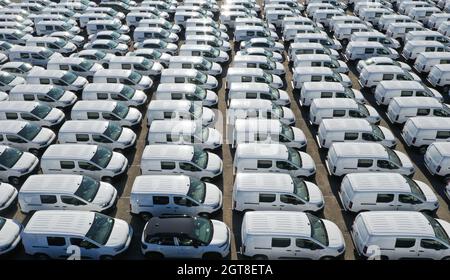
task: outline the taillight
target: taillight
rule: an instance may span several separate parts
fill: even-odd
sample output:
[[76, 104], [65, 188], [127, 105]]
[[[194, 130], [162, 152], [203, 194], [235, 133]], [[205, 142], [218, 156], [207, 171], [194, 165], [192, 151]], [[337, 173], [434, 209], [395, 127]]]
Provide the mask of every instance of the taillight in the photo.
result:
[[324, 146], [326, 141], [326, 140], [325, 138], [322, 142], [322, 146]]
[[246, 248], [246, 247], [244, 244], [242, 247], [242, 252], [244, 255]]
[[441, 168], [440, 164], [438, 167], [437, 165], [436, 172], [440, 172]]
[[233, 204], [233, 209], [236, 209], [236, 206], [237, 204], [235, 200]]
[[336, 166], [334, 166], [333, 171], [334, 174], [336, 171]]
[[368, 252], [367, 251], [368, 247], [366, 246], [363, 248], [363, 252], [364, 254]]
[[397, 121], [399, 119], [399, 115], [397, 115], [395, 119]]
[[348, 205], [348, 208], [351, 209], [353, 205], [353, 203], [351, 200]]
[[415, 136], [412, 140], [413, 145], [416, 141], [416, 137]]
[[385, 97], [382, 97], [381, 102], [384, 103]]

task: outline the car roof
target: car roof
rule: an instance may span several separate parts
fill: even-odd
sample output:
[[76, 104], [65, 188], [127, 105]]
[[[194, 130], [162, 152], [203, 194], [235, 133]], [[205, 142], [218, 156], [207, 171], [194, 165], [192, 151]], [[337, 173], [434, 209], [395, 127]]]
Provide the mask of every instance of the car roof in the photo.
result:
[[26, 179], [20, 190], [21, 193], [39, 193], [44, 191], [50, 193], [69, 193], [74, 194], [80, 185], [83, 177], [82, 175], [68, 174], [40, 174], [38, 175], [32, 175]]
[[190, 145], [182, 145], [162, 144], [157, 145], [147, 145], [144, 150], [142, 154], [142, 159], [165, 160], [163, 159], [172, 160], [181, 160], [188, 161], [192, 160], [194, 152], [194, 146]]
[[375, 157], [379, 158], [383, 157], [387, 157], [386, 147], [379, 143], [363, 142], [358, 143], [354, 142], [334, 142], [330, 148], [339, 156], [344, 157]]
[[236, 174], [234, 185], [235, 185], [237, 191], [245, 191], [249, 192], [253, 191], [270, 192], [285, 192], [290, 193], [294, 191], [294, 186], [292, 177], [288, 174], [260, 173], [243, 173], [241, 172]]
[[154, 193], [163, 194], [185, 195], [188, 191], [190, 186], [190, 177], [183, 175], [142, 175], [136, 177], [133, 184], [131, 192], [133, 194], [150, 194]]
[[42, 159], [57, 159], [64, 158], [71, 159], [86, 160], [90, 160], [94, 155], [97, 151], [98, 145], [80, 144], [54, 144], [49, 146], [42, 156]]
[[411, 188], [406, 178], [402, 175], [398, 173], [374, 172], [370, 172], [366, 173], [353, 173], [347, 174], [345, 178], [349, 181], [354, 191], [361, 192], [388, 191], [411, 192]]
[[295, 236], [311, 236], [311, 226], [307, 214], [303, 212], [267, 211], [256, 211], [254, 212], [247, 212], [244, 217], [245, 229], [245, 233], [251, 235], [286, 236], [294, 235]]
[[195, 225], [194, 221], [198, 218], [192, 217], [163, 217], [165, 218], [159, 217], [154, 217], [149, 221], [145, 227], [145, 235], [149, 236], [160, 235], [169, 235], [173, 234], [178, 235], [184, 235], [182, 234], [192, 235], [195, 229]]

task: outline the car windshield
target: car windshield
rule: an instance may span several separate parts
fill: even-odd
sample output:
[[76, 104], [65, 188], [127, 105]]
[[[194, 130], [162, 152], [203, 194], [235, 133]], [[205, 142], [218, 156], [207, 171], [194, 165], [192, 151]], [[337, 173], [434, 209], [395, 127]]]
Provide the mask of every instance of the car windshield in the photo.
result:
[[71, 84], [77, 79], [77, 75], [73, 74], [75, 73], [70, 72], [66, 72], [62, 77], [61, 79], [67, 83], [67, 84]]
[[410, 187], [411, 191], [411, 193], [423, 201], [426, 201], [426, 198], [424, 194], [418, 185], [415, 181], [405, 176], [404, 177]]
[[294, 140], [294, 134], [293, 130], [290, 126], [282, 124], [281, 127], [281, 134], [285, 137], [291, 140]]
[[45, 50], [40, 51], [40, 53], [43, 57], [48, 58], [53, 55], [54, 52], [48, 49], [43, 49]]
[[389, 148], [385, 148], [386, 151], [388, 155], [388, 157], [390, 161], [395, 163], [398, 166], [402, 166], [401, 160], [400, 159], [396, 153], [392, 150]]
[[149, 60], [144, 58], [141, 62], [141, 65], [145, 67], [143, 68], [150, 69], [151, 69], [153, 65], [153, 62]]
[[110, 122], [107, 127], [103, 134], [113, 140], [115, 140], [119, 139], [120, 135], [122, 134], [123, 128], [120, 126], [112, 122]]
[[91, 160], [96, 164], [101, 167], [104, 168], [108, 165], [113, 155], [113, 152], [110, 150], [106, 148], [101, 146], [97, 146], [97, 150]]
[[12, 82], [16, 77], [16, 76], [9, 73], [4, 72], [0, 74], [0, 81], [4, 84], [8, 84]]
[[206, 168], [208, 161], [208, 153], [204, 151], [200, 148], [196, 146], [194, 146], [194, 152], [192, 160], [192, 162], [203, 169]]
[[191, 197], [191, 198], [199, 203], [203, 203], [205, 199], [206, 193], [206, 187], [205, 183], [197, 179], [190, 177], [190, 186], [188, 191], [187, 196]]
[[99, 182], [89, 177], [85, 176], [83, 176], [82, 180], [78, 188], [74, 194], [76, 196], [81, 198], [88, 202], [92, 202], [94, 199], [98, 191], [100, 186]]
[[129, 86], [125, 85], [123, 85], [123, 87], [121, 91], [120, 90], [120, 94], [121, 94], [127, 98], [128, 99], [132, 99], [134, 95], [136, 90]]
[[8, 147], [0, 154], [0, 164], [7, 168], [12, 168], [21, 157], [23, 153], [23, 152], [17, 149]]
[[264, 49], [263, 52], [263, 53], [266, 57], [271, 58], [273, 57], [273, 53]]
[[161, 57], [162, 55], [162, 53], [156, 50], [153, 50], [152, 57], [153, 55], [153, 58], [157, 59]]
[[160, 32], [160, 35], [164, 37], [165, 38], [169, 37], [170, 35], [170, 33], [164, 29], [163, 28]]
[[80, 64], [80, 67], [86, 70], [90, 70], [94, 64], [93, 62], [87, 60], [83, 60]]
[[219, 47], [220, 46], [224, 45], [223, 44], [223, 41], [216, 38], [216, 39], [213, 40], [214, 44]]
[[71, 25], [67, 23], [65, 23], [61, 24], [61, 25], [64, 30], [68, 30], [72, 28], [72, 26]]
[[384, 134], [380, 128], [376, 125], [371, 124], [372, 130], [372, 134], [374, 135], [380, 139], [385, 139], [385, 138]]
[[159, 43], [159, 47], [162, 48], [166, 48], [168, 44], [167, 42], [160, 40]]
[[365, 105], [361, 104], [358, 104], [358, 107], [359, 111], [367, 116], [371, 115], [370, 114], [368, 110]]
[[51, 98], [55, 100], [59, 100], [64, 94], [65, 91], [62, 89], [58, 87], [52, 87], [47, 93], [47, 95], [51, 97]]
[[2, 229], [6, 222], [6, 219], [1, 217], [0, 218], [0, 231]]
[[283, 112], [283, 108], [281, 106], [277, 105], [274, 102], [272, 105], [272, 113], [277, 116], [279, 117], [283, 117], [284, 113]]
[[274, 98], [275, 99], [279, 99], [280, 95], [278, 89], [277, 89], [270, 87], [270, 93]]
[[288, 160], [297, 166], [301, 167], [302, 165], [301, 157], [300, 156], [299, 151], [298, 153], [295, 149], [288, 147], [287, 146], [288, 154]]
[[194, 226], [194, 231], [193, 233], [196, 239], [200, 240], [201, 242], [205, 244], [209, 244], [211, 242], [213, 235], [213, 225], [211, 221], [207, 219], [199, 217], [195, 217], [197, 218], [193, 218]]
[[195, 94], [198, 98], [202, 100], [206, 98], [207, 93], [205, 89], [202, 88], [197, 86], [195, 90]]
[[52, 109], [53, 108], [49, 106], [44, 104], [39, 104], [31, 111], [31, 115], [32, 114], [40, 118], [40, 119], [44, 119], [51, 111]]
[[120, 34], [116, 32], [111, 32], [109, 35], [111, 36], [109, 37], [116, 40], [120, 38]]
[[319, 218], [307, 213], [307, 217], [308, 217], [311, 228], [311, 237], [320, 243], [326, 246], [330, 245], [329, 244], [328, 235], [324, 224], [323, 221]]
[[263, 76], [266, 81], [271, 83], [273, 80], [273, 79], [272, 75], [269, 74], [264, 72]]
[[128, 78], [132, 81], [137, 84], [142, 79], [142, 75], [137, 72], [132, 71], [129, 76]]
[[435, 237], [449, 246], [450, 246], [450, 238], [447, 233], [446, 231], [438, 221], [432, 217], [427, 215], [428, 214], [423, 214], [427, 219], [429, 222], [429, 223], [433, 229], [434, 233], [435, 233]]
[[269, 59], [268, 58], [267, 63], [270, 65], [271, 69], [276, 69], [276, 63], [273, 61]]
[[209, 136], [209, 129], [207, 128], [201, 128], [196, 131], [196, 136], [204, 142], [207, 141], [207, 140]]
[[205, 84], [207, 81], [207, 75], [205, 75], [205, 74], [201, 72], [197, 72], [196, 77], [195, 76], [196, 80], [197, 80], [202, 83]]
[[17, 30], [14, 32], [16, 38], [21, 38], [26, 35], [25, 34], [25, 33], [21, 31]]
[[116, 115], [123, 119], [127, 116], [129, 109], [128, 107], [120, 103], [117, 103], [115, 108], [114, 108], [112, 112]]
[[27, 63], [23, 63], [18, 67], [19, 69], [19, 71], [20, 69], [22, 73], [24, 73], [28, 72], [32, 69], [32, 65], [31, 65]]
[[191, 102], [191, 106], [189, 110], [192, 115], [193, 115], [195, 119], [197, 119], [201, 118], [202, 114], [202, 106], [197, 105], [195, 102]]
[[355, 95], [352, 89], [346, 88], [345, 90], [345, 94], [346, 96], [351, 98], [355, 98]]
[[31, 123], [27, 123], [18, 133], [18, 135], [19, 135], [26, 139], [31, 141], [33, 139], [38, 135], [42, 128], [39, 126]]
[[203, 59], [201, 63], [205, 68], [206, 69], [211, 69], [212, 67], [212, 63], [209, 61], [205, 59]]
[[110, 49], [113, 49], [117, 47], [118, 45], [118, 43], [114, 41], [110, 40], [107, 44]]
[[102, 51], [96, 51], [95, 53], [95, 57], [99, 60], [104, 58], [106, 55], [106, 53]]
[[294, 190], [294, 194], [306, 201], [309, 201], [309, 193], [305, 182], [301, 179], [293, 177], [292, 180], [293, 180]]
[[89, 230], [86, 234], [86, 238], [90, 239], [94, 241], [99, 244], [104, 245], [106, 244], [110, 236], [114, 226], [114, 219], [105, 215], [99, 213], [95, 213], [94, 215], [94, 219], [91, 226]]
[[64, 40], [59, 38], [60, 39], [55, 40], [54, 44], [59, 47], [62, 48], [68, 43]]

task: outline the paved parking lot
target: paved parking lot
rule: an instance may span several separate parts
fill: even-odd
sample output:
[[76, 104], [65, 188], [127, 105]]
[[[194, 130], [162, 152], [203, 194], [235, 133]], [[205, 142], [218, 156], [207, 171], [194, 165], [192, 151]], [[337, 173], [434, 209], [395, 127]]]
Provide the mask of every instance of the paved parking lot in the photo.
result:
[[[303, 130], [308, 140], [306, 152], [313, 157], [317, 168], [315, 183], [320, 187], [325, 199], [325, 209], [323, 213], [323, 217], [336, 223], [344, 235], [347, 248], [344, 259], [356, 259], [349, 231], [355, 215], [344, 212], [338, 200], [339, 179], [328, 175], [324, 162], [326, 154], [319, 149], [315, 140], [316, 128], [311, 126], [307, 120], [308, 112], [298, 104], [299, 94], [293, 92], [291, 85], [292, 73], [286, 59], [284, 65], [286, 72], [285, 82], [287, 91], [291, 99], [291, 106], [296, 118], [295, 126]], [[130, 223], [135, 231], [130, 248], [119, 258], [128, 259], [142, 259], [143, 256], [140, 251], [140, 240], [144, 222], [138, 217], [131, 216], [129, 212], [129, 198], [132, 185], [136, 176], [140, 175], [140, 162], [142, 153], [145, 146], [148, 129], [145, 115], [141, 126], [135, 131], [138, 136], [136, 148], [126, 153], [129, 163], [129, 168], [127, 174], [114, 183], [119, 193], [117, 208], [110, 215], [124, 220]], [[223, 145], [216, 153], [222, 157], [224, 165], [223, 175], [213, 181], [223, 192], [223, 211], [213, 218], [224, 221], [232, 229], [233, 237], [231, 254], [230, 258], [234, 260], [240, 258], [238, 252], [240, 245], [240, 227], [242, 220], [242, 216], [232, 212], [232, 200], [233, 176], [232, 159], [233, 152], [230, 145]], [[420, 180], [432, 186], [439, 199], [440, 207], [436, 216], [450, 222], [449, 202], [443, 193], [443, 182], [429, 174], [423, 163], [423, 155], [409, 149], [405, 149], [400, 136], [401, 128], [387, 123], [384, 111], [379, 109], [375, 102], [372, 94], [368, 92], [363, 92], [364, 96], [371, 105], [375, 107], [383, 119], [380, 125], [390, 128], [398, 140], [396, 149], [406, 153], [414, 162], [416, 169], [414, 179]], [[219, 103], [217, 108], [224, 117], [227, 109], [225, 98], [225, 78], [228, 66], [232, 63], [235, 50], [232, 51], [229, 65], [223, 65], [224, 70], [221, 76], [220, 88], [217, 92], [219, 97]], [[17, 207], [13, 207], [1, 215], [3, 216], [16, 219], [26, 225], [28, 217], [22, 214]], [[6, 257], [10, 259], [29, 259], [21, 247]], [[349, 75], [355, 89], [360, 89], [354, 65], [349, 65], [351, 71]], [[149, 98], [156, 88], [158, 83], [155, 83], [149, 93]], [[223, 133], [225, 136], [225, 124], [223, 121], [222, 126]], [[229, 37], [233, 39], [233, 34], [229, 31]], [[141, 113], [147, 113], [144, 108]], [[179, 44], [183, 43], [182, 39]]]

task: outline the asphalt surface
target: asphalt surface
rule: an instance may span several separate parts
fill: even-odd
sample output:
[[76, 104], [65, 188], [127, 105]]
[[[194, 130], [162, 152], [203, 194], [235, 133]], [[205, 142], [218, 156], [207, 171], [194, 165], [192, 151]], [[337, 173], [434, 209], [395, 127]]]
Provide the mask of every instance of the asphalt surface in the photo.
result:
[[[338, 194], [340, 179], [328, 175], [325, 165], [326, 152], [319, 149], [315, 139], [316, 129], [307, 122], [308, 111], [298, 104], [299, 94], [293, 92], [290, 82], [292, 78], [292, 73], [285, 58], [284, 65], [286, 71], [285, 82], [285, 88], [291, 97], [291, 106], [296, 118], [295, 126], [303, 130], [307, 138], [308, 143], [306, 151], [315, 160], [317, 171], [314, 182], [318, 185], [324, 195], [325, 203], [325, 208], [321, 216], [336, 223], [341, 230], [345, 238], [346, 246], [345, 259], [349, 260], [357, 258], [349, 232], [355, 216], [344, 211], [339, 201]], [[138, 217], [130, 215], [129, 208], [129, 201], [130, 193], [135, 177], [140, 175], [140, 162], [142, 153], [145, 146], [147, 133], [146, 108], [141, 108], [144, 115], [141, 126], [134, 130], [138, 136], [136, 147], [125, 154], [129, 162], [128, 173], [112, 184], [117, 188], [119, 197], [116, 209], [108, 215], [125, 220], [134, 228], [134, 235], [130, 247], [124, 254], [120, 255], [118, 259], [144, 259], [140, 251], [140, 243], [141, 235], [145, 222]], [[230, 145], [224, 144], [223, 148], [213, 151], [223, 158], [224, 168], [223, 175], [211, 181], [223, 191], [223, 209], [214, 219], [222, 220], [231, 228], [233, 235], [230, 258], [234, 260], [241, 258], [238, 253], [240, 245], [240, 228], [243, 216], [232, 211], [232, 193], [234, 177], [232, 165], [233, 159], [233, 151]], [[401, 127], [390, 125], [383, 110], [377, 106], [371, 93], [362, 91], [365, 97], [370, 105], [374, 106], [383, 119], [380, 125], [390, 128], [397, 139], [397, 150], [404, 152], [411, 158], [416, 168], [414, 179], [421, 180], [433, 188], [439, 199], [440, 206], [436, 216], [450, 222], [449, 202], [443, 193], [444, 183], [439, 179], [430, 175], [423, 164], [423, 155], [406, 148], [400, 137]], [[216, 111], [216, 116], [224, 116], [227, 108], [225, 97], [225, 79], [228, 67], [232, 64], [235, 50], [233, 49], [228, 64], [222, 65], [224, 71], [218, 79], [220, 88], [216, 91], [219, 97], [219, 102]], [[0, 215], [2, 216], [15, 219], [26, 225], [29, 217], [22, 214], [16, 205]], [[1, 258], [14, 259], [27, 259], [32, 258], [24, 253], [23, 247], [19, 246], [13, 252]], [[360, 89], [354, 65], [350, 64], [350, 71], [349, 76], [352, 81], [354, 89]], [[224, 136], [226, 135], [225, 122], [219, 119], [216, 128], [221, 130]], [[155, 80], [154, 86], [149, 92], [149, 100], [159, 83]], [[232, 44], [233, 34], [229, 31], [230, 40]], [[288, 56], [285, 51], [284, 57]]]

